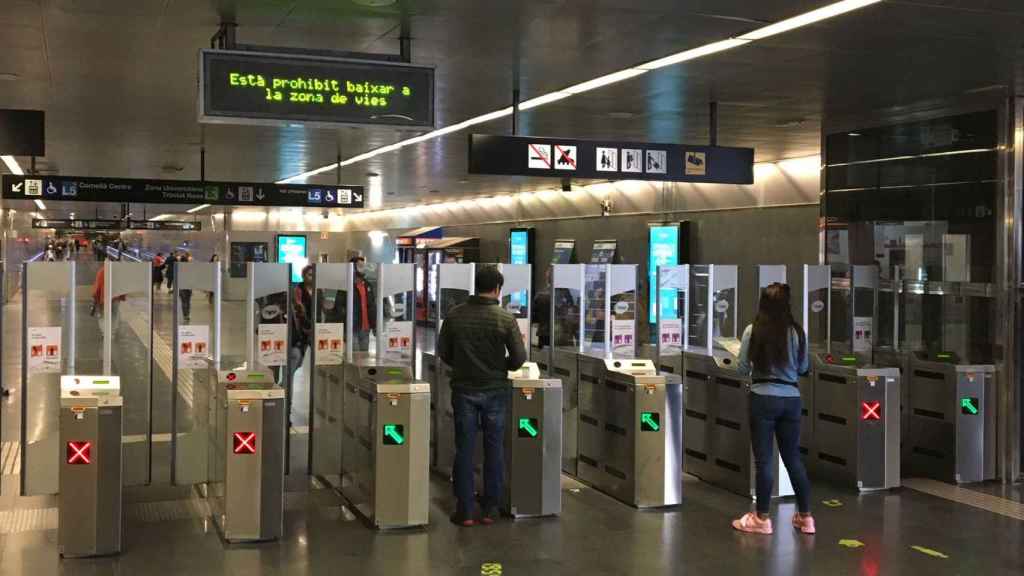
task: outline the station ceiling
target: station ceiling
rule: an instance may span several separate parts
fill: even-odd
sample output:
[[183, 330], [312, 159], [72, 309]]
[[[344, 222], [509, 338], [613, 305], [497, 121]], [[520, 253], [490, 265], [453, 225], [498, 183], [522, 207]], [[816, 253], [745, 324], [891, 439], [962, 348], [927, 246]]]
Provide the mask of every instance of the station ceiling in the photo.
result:
[[[222, 19], [236, 22], [238, 43], [397, 54], [401, 2], [373, 9], [363, 0], [3, 0], [0, 13], [0, 108], [39, 108], [47, 111], [47, 155], [37, 164], [42, 172], [89, 176], [199, 179], [201, 145], [205, 145], [207, 179], [275, 181], [417, 135], [409, 129], [344, 127], [337, 129], [204, 125], [196, 122], [197, 50], [208, 46]], [[989, 91], [1012, 92], [1021, 74], [1024, 3], [1019, 0], [890, 0], [836, 18], [684, 64], [672, 66], [523, 113], [519, 133], [530, 135], [705, 144], [708, 138], [708, 103], [719, 101], [719, 144], [754, 147], [759, 162], [819, 153], [822, 119]], [[437, 123], [440, 128], [511, 104], [514, 67], [520, 68], [523, 99], [737, 34], [820, 7], [826, 0], [520, 0], [500, 2], [473, 0], [409, 0], [413, 62], [437, 67]], [[342, 168], [341, 182], [366, 185], [369, 173], [380, 175], [387, 205], [537, 189], [546, 184], [532, 179], [466, 175], [466, 133], [456, 133]], [[508, 118], [475, 127], [479, 132], [508, 133]], [[311, 181], [333, 183], [336, 175], [331, 171]]]

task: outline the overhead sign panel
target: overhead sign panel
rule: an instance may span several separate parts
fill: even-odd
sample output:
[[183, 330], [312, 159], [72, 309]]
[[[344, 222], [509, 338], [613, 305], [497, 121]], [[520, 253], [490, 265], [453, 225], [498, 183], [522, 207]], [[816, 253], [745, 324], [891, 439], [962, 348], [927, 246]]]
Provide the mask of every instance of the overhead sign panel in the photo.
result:
[[363, 208], [365, 194], [363, 186], [353, 185], [336, 186], [287, 184], [211, 182], [176, 180], [155, 180], [61, 176], [22, 176], [4, 175], [2, 181], [2, 197], [9, 200], [33, 199], [99, 202], [176, 204], [205, 204], [229, 206], [281, 206], [335, 208]]
[[475, 174], [526, 176], [566, 177], [588, 179], [623, 179], [734, 184], [753, 184], [754, 149], [748, 148], [627, 142], [619, 142], [472, 134], [469, 138], [469, 172]]
[[45, 115], [44, 111], [2, 109], [0, 113], [0, 155], [25, 156], [45, 156]]
[[68, 230], [163, 230], [188, 231], [201, 231], [202, 227], [200, 221], [173, 221], [163, 220], [159, 221], [143, 220], [88, 219], [43, 219], [37, 218], [32, 220], [32, 228], [37, 229]]
[[379, 61], [356, 60], [281, 53], [216, 50], [201, 50], [200, 62], [199, 118], [200, 122], [223, 123], [287, 124], [295, 123], [384, 125], [430, 127], [434, 126], [434, 68]]

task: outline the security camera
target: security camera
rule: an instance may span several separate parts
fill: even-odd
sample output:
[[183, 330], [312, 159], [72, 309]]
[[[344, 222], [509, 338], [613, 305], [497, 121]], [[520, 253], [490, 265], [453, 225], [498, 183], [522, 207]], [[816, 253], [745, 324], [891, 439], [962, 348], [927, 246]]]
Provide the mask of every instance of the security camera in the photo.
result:
[[322, 218], [326, 220], [329, 219], [329, 212], [327, 209], [323, 209], [321, 215], [322, 213]]

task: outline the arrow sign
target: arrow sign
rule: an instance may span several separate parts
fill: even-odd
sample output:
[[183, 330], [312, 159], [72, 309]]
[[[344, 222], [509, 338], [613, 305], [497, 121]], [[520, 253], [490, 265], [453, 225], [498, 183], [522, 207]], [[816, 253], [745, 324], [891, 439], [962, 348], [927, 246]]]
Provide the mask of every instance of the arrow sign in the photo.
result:
[[353, 192], [352, 196], [353, 200], [353, 203], [359, 203], [363, 202], [363, 195], [357, 192]]
[[980, 412], [977, 406], [978, 402], [976, 398], [961, 398], [961, 410], [963, 414], [976, 415]]
[[519, 418], [518, 423], [518, 427], [520, 432], [520, 436], [523, 437], [525, 433], [528, 437], [533, 438], [538, 436], [539, 432], [530, 418]]
[[19, 193], [22, 191], [23, 183], [24, 182], [18, 182], [14, 184], [13, 183], [12, 188], [13, 192]]
[[385, 444], [401, 445], [404, 444], [405, 440], [403, 433], [402, 426], [391, 424], [386, 424], [384, 427]]
[[654, 413], [648, 412], [643, 412], [641, 415], [641, 429], [647, 431], [656, 431], [660, 430], [660, 416]]

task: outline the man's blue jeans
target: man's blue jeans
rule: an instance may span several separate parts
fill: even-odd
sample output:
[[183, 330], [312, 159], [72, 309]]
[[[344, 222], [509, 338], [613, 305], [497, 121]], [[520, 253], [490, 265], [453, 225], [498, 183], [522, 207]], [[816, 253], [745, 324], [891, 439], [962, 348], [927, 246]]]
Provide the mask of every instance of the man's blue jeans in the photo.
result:
[[474, 508], [474, 450], [478, 431], [482, 426], [484, 453], [484, 496], [481, 504], [485, 513], [493, 512], [504, 501], [504, 437], [509, 390], [505, 389], [481, 391], [468, 391], [455, 389], [452, 395], [452, 406], [454, 417], [456, 450], [453, 474], [455, 495], [458, 501], [457, 514], [463, 518], [473, 517]]

